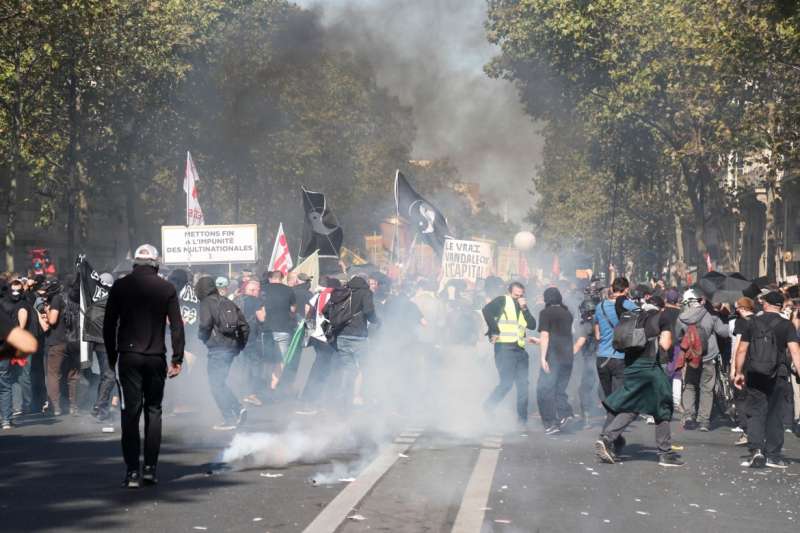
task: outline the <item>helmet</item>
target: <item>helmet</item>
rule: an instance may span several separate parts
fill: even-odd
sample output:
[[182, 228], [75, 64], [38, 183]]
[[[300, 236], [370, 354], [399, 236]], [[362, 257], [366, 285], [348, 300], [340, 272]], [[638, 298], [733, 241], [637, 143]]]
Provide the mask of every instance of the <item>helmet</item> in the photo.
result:
[[579, 306], [579, 310], [582, 318], [587, 319], [592, 316], [595, 312], [597, 304], [593, 299], [584, 299]]
[[220, 276], [215, 279], [215, 285], [218, 289], [221, 288], [226, 288], [229, 286], [229, 282], [228, 278], [223, 276]]
[[702, 298], [702, 297], [696, 290], [692, 289], [688, 289], [683, 293], [682, 301], [683, 305], [689, 305], [698, 304]]
[[159, 257], [158, 250], [153, 246], [149, 244], [143, 244], [136, 249], [134, 256], [134, 264], [139, 265], [157, 266], [159, 262]]

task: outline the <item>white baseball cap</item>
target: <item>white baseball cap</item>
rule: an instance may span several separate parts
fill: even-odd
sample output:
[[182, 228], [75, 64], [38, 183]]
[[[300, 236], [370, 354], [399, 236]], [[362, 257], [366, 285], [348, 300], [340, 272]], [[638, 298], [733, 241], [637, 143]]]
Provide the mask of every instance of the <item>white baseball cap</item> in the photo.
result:
[[153, 246], [149, 244], [143, 244], [136, 249], [134, 256], [134, 264], [139, 265], [157, 266], [159, 262], [159, 254], [157, 249]]

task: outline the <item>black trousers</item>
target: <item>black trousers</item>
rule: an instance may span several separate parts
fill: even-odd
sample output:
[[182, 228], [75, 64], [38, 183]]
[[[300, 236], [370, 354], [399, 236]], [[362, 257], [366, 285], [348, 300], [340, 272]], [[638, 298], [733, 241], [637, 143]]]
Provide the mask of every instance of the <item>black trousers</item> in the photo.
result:
[[[623, 386], [624, 380], [624, 372], [625, 368], [624, 359], [597, 357], [597, 368], [601, 391], [600, 390], [601, 401]], [[606, 426], [610, 424], [614, 417], [613, 413], [607, 413]]]
[[566, 390], [570, 379], [573, 367], [572, 360], [563, 361], [555, 360], [549, 360], [550, 374], [540, 370], [537, 386], [537, 402], [543, 425], [547, 428], [557, 424], [561, 419], [573, 416], [573, 411], [569, 403]]
[[499, 383], [484, 404], [485, 410], [490, 411], [506, 396], [513, 386], [516, 386], [517, 402], [517, 414], [519, 422], [527, 422], [528, 416], [529, 388], [529, 358], [527, 352], [515, 343], [494, 343], [496, 369], [499, 375]]
[[149, 355], [127, 352], [119, 355], [118, 370], [121, 393], [121, 422], [123, 455], [128, 471], [136, 471], [139, 467], [141, 440], [139, 429], [139, 421], [144, 410], [144, 462], [146, 466], [156, 466], [160, 448], [162, 428], [162, 404], [167, 368], [165, 355]]
[[791, 392], [791, 385], [786, 378], [778, 378], [770, 379], [764, 376], [748, 374], [747, 379], [747, 387], [746, 410], [748, 446], [751, 450], [760, 449], [768, 456], [780, 456], [784, 441], [783, 412], [786, 406], [786, 399], [787, 389]]

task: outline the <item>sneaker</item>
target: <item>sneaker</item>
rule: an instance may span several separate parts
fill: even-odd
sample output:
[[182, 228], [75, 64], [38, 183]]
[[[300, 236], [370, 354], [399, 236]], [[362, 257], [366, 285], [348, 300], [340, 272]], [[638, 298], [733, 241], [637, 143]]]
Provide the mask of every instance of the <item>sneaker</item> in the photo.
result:
[[595, 442], [595, 449], [597, 457], [603, 462], [610, 464], [615, 464], [616, 458], [610, 450], [610, 443], [606, 439], [602, 437]]
[[24, 414], [23, 410], [19, 409], [13, 411], [11, 416], [12, 418], [16, 418], [21, 416]]
[[746, 434], [743, 434], [735, 441], [734, 445], [737, 446], [746, 446], [749, 442]]
[[122, 484], [122, 488], [137, 489], [141, 487], [141, 479], [140, 475], [138, 471], [128, 471], [126, 475], [125, 479]]
[[645, 416], [645, 421], [647, 425], [655, 425], [655, 420], [653, 416]]
[[555, 435], [561, 432], [561, 428], [557, 425], [553, 425], [545, 429], [545, 435]]
[[698, 427], [698, 430], [705, 433], [710, 432], [710, 427], [706, 425], [702, 425]]
[[247, 417], [247, 410], [243, 407], [242, 407], [239, 412], [236, 419], [235, 424], [237, 427], [241, 427], [246, 421]]
[[673, 452], [668, 452], [664, 453], [660, 453], [659, 458], [658, 465], [666, 467], [680, 467], [685, 465], [685, 463], [678, 455]]
[[70, 407], [69, 412], [70, 415], [75, 417], [79, 416], [79, 411], [77, 407]]
[[2, 423], [2, 430], [10, 430], [14, 427], [11, 421], [9, 420], [4, 420]]
[[251, 394], [243, 399], [243, 402], [246, 403], [256, 406], [261, 406], [264, 404], [263, 403], [255, 394]]
[[231, 422], [226, 421], [219, 424], [212, 426], [212, 429], [216, 431], [231, 431], [236, 429], [236, 424], [233, 422]]
[[736, 433], [744, 433], [744, 431], [741, 427], [737, 426], [733, 428], [732, 427], [730, 431]]
[[755, 450], [752, 455], [748, 466], [751, 468], [763, 468], [766, 464], [766, 459], [761, 450]]
[[575, 418], [575, 417], [571, 415], [562, 418], [559, 423], [559, 426], [563, 427], [564, 426], [572, 422]]
[[625, 438], [620, 435], [613, 443], [613, 451], [616, 456], [621, 455], [627, 443]]
[[788, 464], [783, 458], [779, 456], [774, 456], [776, 457], [771, 457], [767, 458], [766, 462], [766, 466], [772, 468], [784, 469], [788, 468]]
[[691, 420], [685, 420], [683, 423], [683, 429], [689, 431], [697, 429], [697, 424], [695, 421]]
[[155, 485], [159, 482], [156, 476], [156, 470], [155, 466], [144, 466], [142, 473], [142, 483], [145, 485]]

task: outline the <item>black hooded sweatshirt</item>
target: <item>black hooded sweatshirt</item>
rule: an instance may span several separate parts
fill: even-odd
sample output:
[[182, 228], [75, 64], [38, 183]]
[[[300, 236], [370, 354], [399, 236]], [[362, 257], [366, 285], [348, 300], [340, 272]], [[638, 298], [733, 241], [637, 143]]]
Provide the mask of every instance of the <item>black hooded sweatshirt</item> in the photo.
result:
[[184, 328], [175, 287], [170, 283], [158, 277], [156, 268], [137, 264], [131, 274], [115, 282], [109, 293], [103, 325], [103, 335], [110, 364], [115, 365], [119, 353], [130, 352], [147, 355], [162, 355], [166, 354], [165, 336], [167, 319], [169, 320], [173, 353], [171, 362], [178, 365], [183, 362], [185, 342]]
[[368, 323], [379, 324], [379, 320], [375, 313], [372, 293], [367, 282], [362, 277], [354, 277], [347, 283], [352, 292], [352, 306], [353, 318], [341, 331], [339, 335], [359, 337], [368, 337], [367, 327]]
[[[217, 290], [214, 279], [210, 277], [202, 277], [195, 285], [195, 294], [199, 301], [198, 326], [198, 337], [207, 347], [209, 351], [231, 351], [238, 353], [243, 349], [249, 335], [249, 325], [245, 331], [242, 345], [235, 338], [218, 334], [215, 328], [215, 321], [219, 314], [219, 307], [222, 297]], [[246, 320], [241, 310], [237, 307], [240, 320], [246, 324]]]

